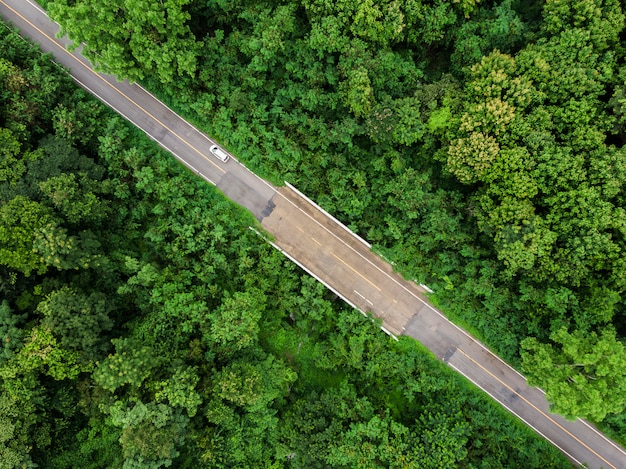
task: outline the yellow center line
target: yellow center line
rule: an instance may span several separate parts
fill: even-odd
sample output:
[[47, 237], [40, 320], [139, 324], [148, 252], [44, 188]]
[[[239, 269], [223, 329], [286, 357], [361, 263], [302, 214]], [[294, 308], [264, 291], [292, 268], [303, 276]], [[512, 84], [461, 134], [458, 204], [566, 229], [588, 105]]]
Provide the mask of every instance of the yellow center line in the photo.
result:
[[355, 269], [347, 263], [342, 259], [333, 253], [330, 254], [334, 257], [359, 276], [364, 280], [367, 282], [377, 290], [381, 292], [381, 288], [380, 288]]
[[483, 370], [516, 395], [560, 429], [596, 456], [613, 469], [617, 469], [616, 467], [573, 434], [536, 406], [526, 398], [510, 386], [495, 375], [489, 370], [475, 360], [461, 349], [457, 347], [456, 349], [467, 358]]
[[10, 6], [5, 3], [4, 1], [0, 0], [6, 7], [37, 31], [52, 42], [54, 44], [104, 83], [114, 90], [147, 115], [181, 141], [216, 168], [223, 174], [227, 172], [190, 143], [188, 142], [177, 133], [128, 96], [122, 91], [114, 86], [97, 73], [91, 68], [80, 60], [73, 54], [69, 53], [65, 48], [54, 39], [47, 34]]
[[321, 243], [316, 239], [313, 237], [310, 238], [319, 246], [322, 246], [322, 243]]

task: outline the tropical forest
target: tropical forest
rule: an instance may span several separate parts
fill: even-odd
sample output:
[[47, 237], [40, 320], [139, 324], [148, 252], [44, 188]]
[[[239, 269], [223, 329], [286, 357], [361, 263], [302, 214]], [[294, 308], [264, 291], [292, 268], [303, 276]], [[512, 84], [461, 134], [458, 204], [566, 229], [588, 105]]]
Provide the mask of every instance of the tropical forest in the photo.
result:
[[[620, 0], [39, 0], [49, 14], [99, 70], [141, 84], [223, 146], [256, 173], [278, 185], [288, 180], [362, 237], [402, 275], [432, 288], [431, 302], [546, 392], [552, 411], [569, 419], [586, 418], [623, 445], [626, 441], [626, 20]], [[376, 320], [355, 311], [251, 230], [259, 222], [73, 81], [67, 72], [5, 22], [0, 31], [0, 469], [35, 468], [304, 468], [569, 468], [571, 464], [560, 451], [409, 337], [389, 338]]]

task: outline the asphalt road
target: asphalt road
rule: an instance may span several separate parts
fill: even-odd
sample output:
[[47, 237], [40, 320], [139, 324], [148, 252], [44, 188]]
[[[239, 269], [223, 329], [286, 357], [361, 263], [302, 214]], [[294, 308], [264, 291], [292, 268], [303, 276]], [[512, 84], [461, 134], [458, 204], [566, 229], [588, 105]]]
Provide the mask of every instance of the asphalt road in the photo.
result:
[[40, 8], [29, 0], [0, 0], [0, 15], [20, 29], [24, 35], [39, 43], [44, 51], [52, 53], [60, 64], [69, 69], [77, 82], [142, 130], [200, 176], [215, 185], [232, 200], [249, 209], [275, 239], [274, 246], [353, 306], [383, 319], [383, 329], [392, 336], [404, 334], [419, 340], [438, 357], [466, 377], [556, 446], [574, 462], [592, 468], [626, 468], [626, 452], [583, 420], [569, 421], [550, 413], [542, 390], [528, 386], [525, 379], [476, 340], [447, 320], [444, 315], [428, 304], [423, 287], [406, 281], [394, 273], [390, 265], [371, 252], [368, 244], [320, 209], [291, 186], [276, 188], [255, 175], [233, 158], [224, 164], [212, 155], [208, 149], [214, 142], [194, 128], [139, 86], [117, 81], [114, 77], [95, 73], [88, 62], [78, 52], [71, 54], [66, 51], [67, 40], [55, 38], [59, 26], [51, 22]]

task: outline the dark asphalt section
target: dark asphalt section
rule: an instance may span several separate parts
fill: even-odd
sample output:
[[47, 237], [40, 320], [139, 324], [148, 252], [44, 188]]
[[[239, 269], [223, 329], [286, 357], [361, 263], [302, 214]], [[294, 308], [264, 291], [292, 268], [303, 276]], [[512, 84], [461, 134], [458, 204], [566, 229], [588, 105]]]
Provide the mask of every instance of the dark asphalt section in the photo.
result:
[[232, 200], [240, 202], [238, 203], [251, 211], [257, 220], [261, 221], [264, 216], [268, 216], [272, 211], [267, 208], [272, 204], [271, 199], [263, 199], [255, 188], [250, 187], [247, 183], [240, 180], [231, 172], [226, 172], [221, 178], [217, 186], [222, 192], [226, 196]]

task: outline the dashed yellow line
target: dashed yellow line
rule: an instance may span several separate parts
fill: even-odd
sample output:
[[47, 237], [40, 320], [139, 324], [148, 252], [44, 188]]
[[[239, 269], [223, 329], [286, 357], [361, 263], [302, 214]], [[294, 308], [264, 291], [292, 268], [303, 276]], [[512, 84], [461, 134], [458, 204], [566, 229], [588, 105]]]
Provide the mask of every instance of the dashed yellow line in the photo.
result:
[[49, 40], [69, 56], [111, 88], [118, 93], [168, 131], [173, 135], [180, 139], [186, 145], [211, 164], [223, 174], [227, 172], [215, 162], [191, 144], [184, 139], [177, 133], [128, 96], [122, 91], [112, 85], [74, 55], [69, 53], [66, 49], [53, 38], [39, 28], [18, 12], [4, 2], [2, 1], [3, 4], [16, 15]]
[[381, 291], [381, 288], [380, 288], [359, 272], [342, 259], [333, 253], [330, 254], [334, 257], [360, 277], [376, 289], [376, 290]]
[[322, 246], [322, 243], [318, 241], [318, 240], [313, 237], [310, 238], [319, 246]]

